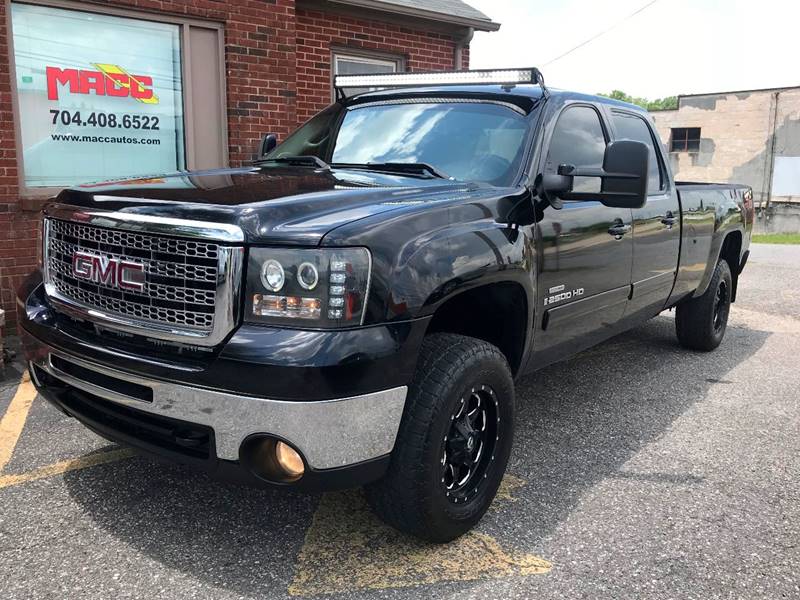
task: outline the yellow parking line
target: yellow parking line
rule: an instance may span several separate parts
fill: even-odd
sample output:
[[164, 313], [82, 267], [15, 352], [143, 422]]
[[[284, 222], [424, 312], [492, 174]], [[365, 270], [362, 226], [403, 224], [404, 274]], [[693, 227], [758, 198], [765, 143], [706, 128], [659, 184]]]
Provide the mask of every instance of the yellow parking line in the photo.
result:
[[74, 459], [67, 460], [45, 466], [26, 473], [16, 474], [0, 475], [0, 489], [77, 470], [117, 461], [134, 456], [135, 452], [131, 449], [124, 448], [93, 454]]
[[5, 468], [12, 456], [18, 440], [26, 421], [32, 403], [37, 393], [26, 372], [22, 377], [14, 397], [0, 422], [0, 473]]
[[76, 470], [116, 461], [133, 456], [134, 452], [127, 448], [92, 454], [78, 458], [61, 461], [53, 464], [47, 465], [26, 473], [16, 474], [2, 474], [12, 456], [26, 422], [33, 401], [37, 394], [27, 372], [22, 377], [16, 392], [0, 422], [0, 489]]
[[[309, 596], [417, 586], [442, 582], [458, 582], [544, 574], [552, 570], [552, 563], [532, 554], [505, 549], [493, 536], [473, 531], [448, 544], [429, 544], [406, 536], [379, 521], [370, 510], [361, 491], [324, 494], [316, 511], [295, 565], [295, 575], [287, 590], [290, 596]], [[526, 483], [522, 479], [506, 474], [506, 479], [496, 498], [495, 510], [502, 510], [505, 503], [514, 500], [513, 491]]]

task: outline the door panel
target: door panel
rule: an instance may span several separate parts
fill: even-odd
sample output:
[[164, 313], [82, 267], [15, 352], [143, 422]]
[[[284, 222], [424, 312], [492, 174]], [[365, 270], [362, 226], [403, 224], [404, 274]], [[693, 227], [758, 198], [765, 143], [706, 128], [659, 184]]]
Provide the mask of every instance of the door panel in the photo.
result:
[[[568, 356], [611, 335], [623, 316], [630, 290], [633, 243], [631, 232], [632, 214], [630, 209], [610, 208], [597, 201], [564, 201], [560, 211], [548, 206], [544, 211], [543, 218], [536, 226], [538, 257], [538, 328], [534, 337], [534, 350], [548, 362]], [[578, 104], [565, 107], [559, 116], [552, 134], [543, 167], [544, 173], [555, 173], [560, 164], [570, 164], [580, 167], [597, 168], [602, 167], [605, 149], [609, 138], [599, 111], [594, 106]], [[600, 192], [600, 178], [575, 178], [573, 190], [589, 193]]]
[[633, 293], [626, 314], [630, 316], [642, 311], [644, 318], [649, 318], [662, 310], [671, 292], [677, 271], [680, 243], [680, 210], [676, 193], [655, 198], [651, 197], [643, 208], [633, 210]]
[[550, 358], [554, 360], [571, 354], [613, 334], [614, 327], [622, 318], [629, 294], [633, 244], [632, 235], [614, 236], [607, 231], [620, 222], [630, 226], [632, 217], [629, 209], [608, 208], [599, 202], [565, 202], [560, 212], [548, 207], [544, 218], [537, 226], [539, 261], [538, 309], [543, 312], [541, 329], [535, 333], [535, 350], [546, 350]]
[[680, 243], [681, 214], [677, 193], [669, 183], [661, 154], [657, 149], [660, 145], [650, 125], [639, 115], [613, 109], [611, 113], [611, 121], [614, 127], [615, 139], [627, 139], [645, 143], [650, 151], [647, 203], [641, 208], [633, 210], [633, 239], [632, 294], [626, 310], [626, 315], [646, 319], [656, 314], [662, 310], [671, 292], [677, 271]]
[[577, 335], [584, 335], [593, 331], [614, 324], [604, 321], [609, 314], [617, 314], [619, 318], [628, 299], [629, 287], [625, 286], [590, 296], [546, 311], [543, 326], [544, 330], [559, 330], [572, 329], [571, 333]]

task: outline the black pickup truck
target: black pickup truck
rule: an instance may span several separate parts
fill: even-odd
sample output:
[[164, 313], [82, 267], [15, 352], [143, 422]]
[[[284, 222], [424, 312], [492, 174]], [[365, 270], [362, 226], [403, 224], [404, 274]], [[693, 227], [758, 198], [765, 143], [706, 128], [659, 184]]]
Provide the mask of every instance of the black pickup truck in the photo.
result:
[[[231, 480], [312, 490], [364, 485], [374, 511], [395, 527], [428, 540], [449, 541], [478, 523], [494, 496], [507, 466], [514, 430], [514, 381], [522, 374], [552, 364], [674, 307], [678, 341], [689, 349], [710, 351], [720, 344], [748, 252], [754, 217], [751, 189], [737, 185], [676, 184], [654, 127], [643, 109], [610, 99], [547, 89], [537, 69], [342, 78], [337, 101], [276, 146], [275, 136], [265, 136], [260, 159], [251, 166], [78, 187], [62, 191], [43, 212], [43, 264], [17, 292], [21, 333], [32, 379], [43, 397], [102, 436]], [[344, 86], [383, 88], [347, 98]]]

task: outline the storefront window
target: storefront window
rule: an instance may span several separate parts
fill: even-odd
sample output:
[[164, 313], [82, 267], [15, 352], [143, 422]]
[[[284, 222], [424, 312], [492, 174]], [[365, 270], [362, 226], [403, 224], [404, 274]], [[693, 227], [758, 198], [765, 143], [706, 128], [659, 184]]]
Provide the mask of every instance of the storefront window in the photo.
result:
[[178, 25], [40, 6], [14, 3], [12, 7], [13, 40], [25, 187], [54, 187], [134, 176], [156, 174], [185, 168], [183, 97], [180, 29]]

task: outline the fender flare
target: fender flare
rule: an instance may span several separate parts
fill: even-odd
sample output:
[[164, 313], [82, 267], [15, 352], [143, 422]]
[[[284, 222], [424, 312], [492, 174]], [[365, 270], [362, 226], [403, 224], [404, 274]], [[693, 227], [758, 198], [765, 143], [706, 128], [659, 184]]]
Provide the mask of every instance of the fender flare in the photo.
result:
[[[737, 225], [723, 229], [719, 229], [714, 233], [708, 261], [704, 272], [699, 284], [692, 297], [696, 298], [704, 294], [707, 290], [721, 256], [726, 240], [735, 233], [739, 233], [743, 242], [745, 233], [742, 225]], [[734, 296], [740, 268], [742, 244], [739, 249], [738, 264], [734, 265], [730, 265], [731, 271], [734, 278]]]

